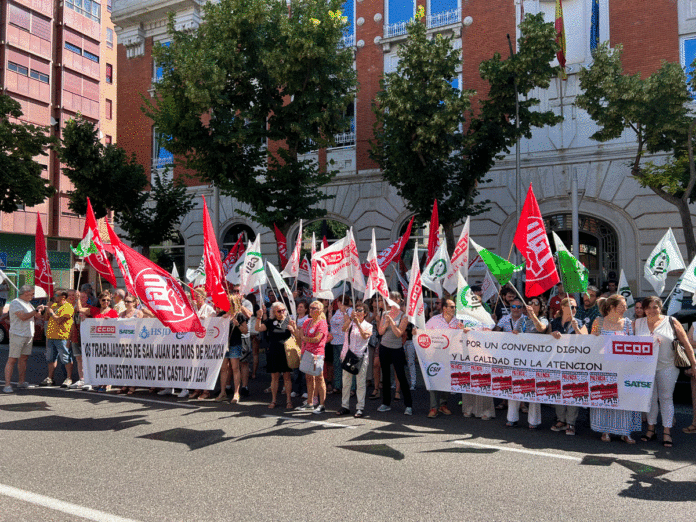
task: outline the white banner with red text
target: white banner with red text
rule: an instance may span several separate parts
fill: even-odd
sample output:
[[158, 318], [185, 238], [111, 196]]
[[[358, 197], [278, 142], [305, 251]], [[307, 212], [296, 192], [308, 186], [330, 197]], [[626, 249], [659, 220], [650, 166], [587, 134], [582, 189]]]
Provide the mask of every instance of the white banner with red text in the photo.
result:
[[228, 346], [229, 320], [222, 318], [209, 318], [201, 321], [205, 329], [205, 334], [190, 332], [179, 333], [173, 332], [156, 319], [86, 319], [81, 325], [82, 352], [85, 383], [93, 385], [106, 385], [197, 389], [213, 390]]
[[473, 331], [451, 330], [419, 330], [414, 342], [427, 390], [463, 393], [532, 402], [647, 412], [653, 390], [657, 356], [657, 348], [652, 337], [622, 336], [566, 335], [557, 340], [550, 335]]

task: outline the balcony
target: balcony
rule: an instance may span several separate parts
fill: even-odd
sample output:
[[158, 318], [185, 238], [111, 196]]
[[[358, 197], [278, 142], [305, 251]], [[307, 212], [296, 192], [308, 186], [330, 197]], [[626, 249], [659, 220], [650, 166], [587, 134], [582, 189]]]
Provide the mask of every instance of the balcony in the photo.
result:
[[384, 33], [383, 38], [392, 38], [398, 36], [407, 35], [407, 27], [408, 21], [404, 21], [388, 25], [385, 25], [383, 29]]
[[352, 35], [344, 35], [341, 39], [339, 43], [339, 48], [347, 48], [354, 47], [355, 45], [355, 36], [351, 34]]
[[452, 10], [429, 15], [426, 20], [427, 28], [430, 29], [444, 26], [456, 24], [461, 22], [461, 9], [457, 8]]

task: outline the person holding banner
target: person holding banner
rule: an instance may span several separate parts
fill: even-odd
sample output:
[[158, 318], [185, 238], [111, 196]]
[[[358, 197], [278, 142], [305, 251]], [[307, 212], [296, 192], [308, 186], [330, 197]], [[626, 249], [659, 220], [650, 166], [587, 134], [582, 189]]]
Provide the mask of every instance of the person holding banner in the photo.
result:
[[[356, 376], [356, 389], [357, 403], [355, 417], [359, 418], [363, 416], [366, 394], [368, 365], [367, 361], [368, 353], [368, 341], [372, 333], [373, 326], [365, 320], [367, 309], [365, 304], [358, 302], [350, 315], [346, 314], [343, 328], [344, 336], [344, 344], [340, 356], [341, 361], [345, 360], [349, 351], [356, 357], [360, 359], [360, 370]], [[350, 413], [349, 405], [351, 384], [354, 375], [344, 369], [342, 377], [342, 405], [336, 414], [343, 415]]]
[[269, 347], [266, 354], [267, 362], [267, 371], [272, 376], [271, 387], [272, 398], [269, 408], [273, 410], [276, 406], [280, 375], [283, 374], [284, 384], [284, 390], [286, 394], [286, 409], [293, 409], [291, 394], [292, 393], [291, 370], [287, 363], [284, 342], [292, 336], [296, 329], [296, 323], [289, 318], [285, 304], [281, 301], [275, 301], [272, 306], [269, 317], [264, 319], [264, 309], [257, 311], [255, 326], [256, 332], [267, 332], [269, 343]]
[[[321, 301], [317, 300], [311, 303], [309, 307], [310, 319], [305, 321], [302, 328], [296, 330], [296, 337], [301, 346], [301, 359], [307, 351], [313, 356], [315, 366], [323, 367], [323, 362], [326, 344], [328, 340], [328, 326], [324, 312], [324, 306]], [[317, 376], [306, 373], [308, 400], [298, 410], [313, 410], [313, 413], [320, 414], [325, 412], [326, 387], [322, 371]], [[313, 403], [315, 392], [319, 397], [319, 404], [315, 409]]]
[[681, 323], [673, 318], [661, 314], [663, 304], [660, 298], [656, 296], [648, 296], [642, 302], [646, 317], [637, 320], [635, 327], [636, 335], [652, 336], [659, 346], [654, 387], [647, 419], [648, 426], [645, 434], [640, 438], [644, 442], [656, 440], [656, 426], [658, 413], [661, 413], [663, 428], [663, 446], [672, 447], [671, 427], [673, 427], [674, 413], [673, 394], [679, 370], [674, 363], [674, 351], [672, 343], [675, 338], [679, 340], [691, 364], [691, 372], [696, 371], [696, 361], [692, 347]]
[[[602, 433], [601, 440], [605, 442], [611, 442], [611, 434], [620, 435], [622, 440], [629, 444], [635, 444], [635, 440], [631, 438], [631, 433], [640, 431], [642, 426], [642, 419], [639, 411], [616, 410], [605, 408], [590, 408], [590, 424], [593, 431]], [[625, 298], [617, 293], [606, 298], [602, 303], [600, 313], [602, 314], [593, 321], [592, 334], [597, 336], [602, 335], [633, 335], [633, 329], [631, 320], [623, 317], [627, 309]]]
[[[556, 318], [551, 321], [551, 334], [555, 339], [560, 339], [563, 334], [588, 334], [587, 329], [584, 325], [580, 326], [576, 317], [577, 309], [577, 301], [572, 297], [565, 297], [560, 303], [562, 315]], [[551, 428], [552, 431], [558, 432], [565, 431], [565, 434], [572, 436], [576, 434], [575, 425], [579, 411], [579, 406], [574, 406], [556, 405], [555, 409], [556, 411], [557, 421]]]
[[[226, 386], [231, 372], [233, 378], [234, 394], [230, 402], [234, 404], [238, 403], [240, 399], [241, 376], [240, 361], [242, 349], [242, 334], [248, 332], [247, 317], [241, 312], [241, 298], [237, 295], [229, 295], [230, 310], [222, 316], [230, 319], [229, 340], [228, 350], [222, 363], [220, 374], [220, 392], [219, 396], [215, 398], [215, 402], [221, 402], [227, 399]], [[205, 391], [198, 399], [202, 400], [209, 396], [209, 392]]]
[[[412, 398], [405, 370], [406, 364], [406, 357], [402, 342], [402, 337], [408, 323], [408, 316], [398, 307], [392, 307], [389, 311], [383, 314], [378, 327], [378, 333], [382, 336], [379, 347], [379, 359], [382, 376], [382, 403], [377, 411], [384, 412], [391, 410], [391, 365], [393, 365], [404, 399], [405, 409], [404, 414], [412, 416]], [[399, 305], [403, 299], [399, 292], [393, 291], [388, 294], [390, 299]]]

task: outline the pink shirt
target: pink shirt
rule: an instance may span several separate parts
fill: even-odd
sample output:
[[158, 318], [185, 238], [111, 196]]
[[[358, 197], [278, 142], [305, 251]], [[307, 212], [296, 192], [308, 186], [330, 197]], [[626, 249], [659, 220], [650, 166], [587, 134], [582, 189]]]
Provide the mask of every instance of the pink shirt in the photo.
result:
[[442, 314], [439, 314], [432, 317], [425, 325], [427, 329], [457, 329], [460, 323], [458, 319], [454, 316], [448, 323]]
[[315, 337], [319, 334], [323, 335], [318, 343], [311, 343], [304, 340], [301, 352], [308, 351], [315, 355], [324, 355], [325, 351], [324, 350], [328, 337], [328, 326], [326, 320], [320, 320], [315, 323], [310, 319], [305, 321], [302, 327], [304, 337]]

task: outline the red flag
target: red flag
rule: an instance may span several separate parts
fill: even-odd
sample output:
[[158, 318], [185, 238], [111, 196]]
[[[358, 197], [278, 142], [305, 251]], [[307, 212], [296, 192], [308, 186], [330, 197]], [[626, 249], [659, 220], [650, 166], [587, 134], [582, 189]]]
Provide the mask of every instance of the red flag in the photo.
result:
[[224, 279], [220, 257], [220, 252], [217, 241], [204, 196], [203, 197], [203, 220], [204, 242], [204, 268], [206, 276], [205, 289], [207, 293], [211, 298], [215, 306], [225, 311], [229, 311], [230, 305], [223, 283]]
[[327, 240], [326, 236], [323, 236], [322, 247], [324, 249], [329, 247], [329, 244]]
[[[377, 255], [377, 260], [380, 268], [383, 272], [393, 260], [400, 257], [406, 245], [410, 238], [411, 230], [415, 216], [411, 218], [411, 219], [404, 234], [396, 241]], [[364, 276], [369, 276], [369, 261], [361, 265]]]
[[189, 332], [206, 333], [204, 328], [177, 281], [173, 276], [131, 248], [123, 244], [113, 231], [107, 221], [107, 226], [114, 253], [125, 280], [128, 292], [138, 297], [147, 308], [151, 310], [159, 321], [174, 332]]
[[274, 223], [274, 228], [280, 262], [280, 266], [285, 266], [287, 263], [287, 240], [286, 238]]
[[556, 42], [559, 46], [559, 49], [556, 54], [561, 70], [561, 77], [563, 80], [567, 80], [567, 75], [565, 71], [566, 59], [565, 52], [566, 54], [566, 37], [564, 25], [563, 14], [562, 0], [556, 0], [555, 15], [555, 20]]
[[232, 269], [234, 265], [239, 259], [244, 252], [245, 248], [243, 241], [243, 235], [240, 234], [237, 241], [229, 252], [222, 264], [222, 270], [225, 275]]
[[37, 218], [35, 242], [35, 267], [34, 284], [46, 291], [49, 297], [53, 297], [53, 282], [46, 246], [46, 242], [41, 223], [40, 215], [37, 211]]
[[85, 225], [83, 233], [83, 238], [87, 237], [91, 231], [91, 240], [99, 251], [95, 254], [90, 254], [83, 259], [89, 264], [104, 278], [115, 287], [117, 287], [117, 282], [111, 264], [106, 256], [104, 244], [100, 237], [96, 218], [89, 198], [87, 198], [87, 208]]
[[526, 199], [520, 215], [520, 220], [514, 238], [514, 243], [526, 260], [526, 295], [531, 297], [539, 295], [559, 283], [560, 281], [553, 258], [542, 216], [530, 182]]
[[428, 244], [428, 255], [427, 259], [426, 264], [430, 262], [436, 251], [439, 245], [439, 221], [437, 204], [437, 200], [435, 200], [434, 203], [430, 222]]

